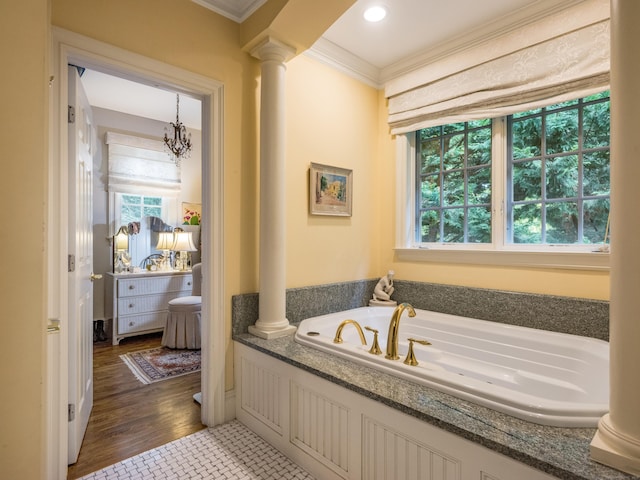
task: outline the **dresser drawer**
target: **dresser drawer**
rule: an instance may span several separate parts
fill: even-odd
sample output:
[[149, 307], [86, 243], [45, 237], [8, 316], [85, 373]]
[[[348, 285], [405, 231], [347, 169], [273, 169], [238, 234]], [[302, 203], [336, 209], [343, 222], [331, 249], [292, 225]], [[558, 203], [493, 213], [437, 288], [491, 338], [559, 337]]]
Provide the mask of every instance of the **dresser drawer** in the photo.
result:
[[144, 314], [124, 316], [118, 317], [118, 334], [124, 334], [140, 332], [148, 330], [161, 329], [164, 327], [167, 313], [166, 311], [161, 311]]
[[158, 294], [170, 292], [191, 291], [192, 285], [192, 275], [176, 275], [156, 277], [123, 279], [118, 280], [118, 297], [125, 297], [143, 295]]
[[135, 296], [120, 298], [118, 301], [118, 309], [119, 315], [129, 315], [164, 310], [165, 312], [168, 308], [168, 302], [176, 298], [181, 295], [181, 292], [171, 292], [167, 293], [154, 295]]

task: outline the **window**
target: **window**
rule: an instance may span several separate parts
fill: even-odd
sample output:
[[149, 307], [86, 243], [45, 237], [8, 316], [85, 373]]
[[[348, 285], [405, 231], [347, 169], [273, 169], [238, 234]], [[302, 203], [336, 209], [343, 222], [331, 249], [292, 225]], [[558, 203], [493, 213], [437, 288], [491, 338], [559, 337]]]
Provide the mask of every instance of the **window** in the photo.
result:
[[608, 221], [609, 203], [609, 96], [607, 92], [592, 96], [510, 116], [508, 120], [508, 160], [509, 184], [507, 241], [511, 243], [540, 244], [590, 244], [603, 242]]
[[425, 129], [418, 131], [417, 148], [417, 208], [418, 242], [491, 243], [491, 120], [480, 121], [459, 123]]
[[147, 216], [152, 217], [164, 218], [162, 205], [163, 201], [162, 197], [154, 196], [145, 196], [139, 195], [123, 194], [120, 210], [120, 220], [122, 224], [127, 224], [131, 222], [138, 221], [142, 218]]
[[466, 122], [422, 129], [415, 133], [415, 207], [414, 228], [415, 242], [422, 246], [438, 245], [501, 249], [518, 246], [585, 245], [603, 243], [608, 226], [609, 202], [609, 92], [602, 93], [497, 119]]

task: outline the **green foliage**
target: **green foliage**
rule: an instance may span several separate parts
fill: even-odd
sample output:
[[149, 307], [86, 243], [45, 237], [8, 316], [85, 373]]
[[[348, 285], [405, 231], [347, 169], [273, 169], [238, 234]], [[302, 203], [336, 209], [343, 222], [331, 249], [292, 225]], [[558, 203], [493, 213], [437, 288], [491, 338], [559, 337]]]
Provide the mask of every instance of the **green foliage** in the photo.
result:
[[[609, 214], [609, 131], [610, 119], [609, 92], [602, 92], [582, 99], [572, 100], [509, 116], [510, 187], [509, 226], [513, 243], [548, 244], [599, 243], [603, 241]], [[491, 149], [492, 136], [490, 119], [426, 128], [418, 132], [420, 234], [423, 242], [491, 243]]]

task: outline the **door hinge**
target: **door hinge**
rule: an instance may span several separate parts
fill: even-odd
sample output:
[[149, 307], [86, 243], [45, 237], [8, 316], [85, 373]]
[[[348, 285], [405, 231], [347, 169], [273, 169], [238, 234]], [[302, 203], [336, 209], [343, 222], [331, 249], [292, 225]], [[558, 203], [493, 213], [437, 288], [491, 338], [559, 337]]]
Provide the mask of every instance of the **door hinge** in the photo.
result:
[[72, 124], [75, 123], [75, 107], [70, 105], [68, 107], [68, 123]]
[[71, 422], [75, 420], [76, 413], [75, 408], [75, 404], [68, 404], [68, 422]]
[[68, 257], [68, 272], [74, 272], [75, 270], [75, 255], [73, 254], [69, 254]]

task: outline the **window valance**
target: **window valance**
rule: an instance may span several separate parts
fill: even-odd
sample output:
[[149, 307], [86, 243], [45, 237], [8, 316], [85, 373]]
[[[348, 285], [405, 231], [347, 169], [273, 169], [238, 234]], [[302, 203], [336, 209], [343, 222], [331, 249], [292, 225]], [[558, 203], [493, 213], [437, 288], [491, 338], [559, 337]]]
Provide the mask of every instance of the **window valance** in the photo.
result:
[[608, 13], [608, 2], [590, 1], [580, 6], [580, 10], [570, 12], [533, 24], [493, 41], [431, 64], [391, 82], [386, 86], [385, 93], [388, 99], [389, 125], [393, 134], [410, 132], [422, 128], [468, 120], [496, 117], [585, 96], [608, 88], [610, 64], [610, 37]]

